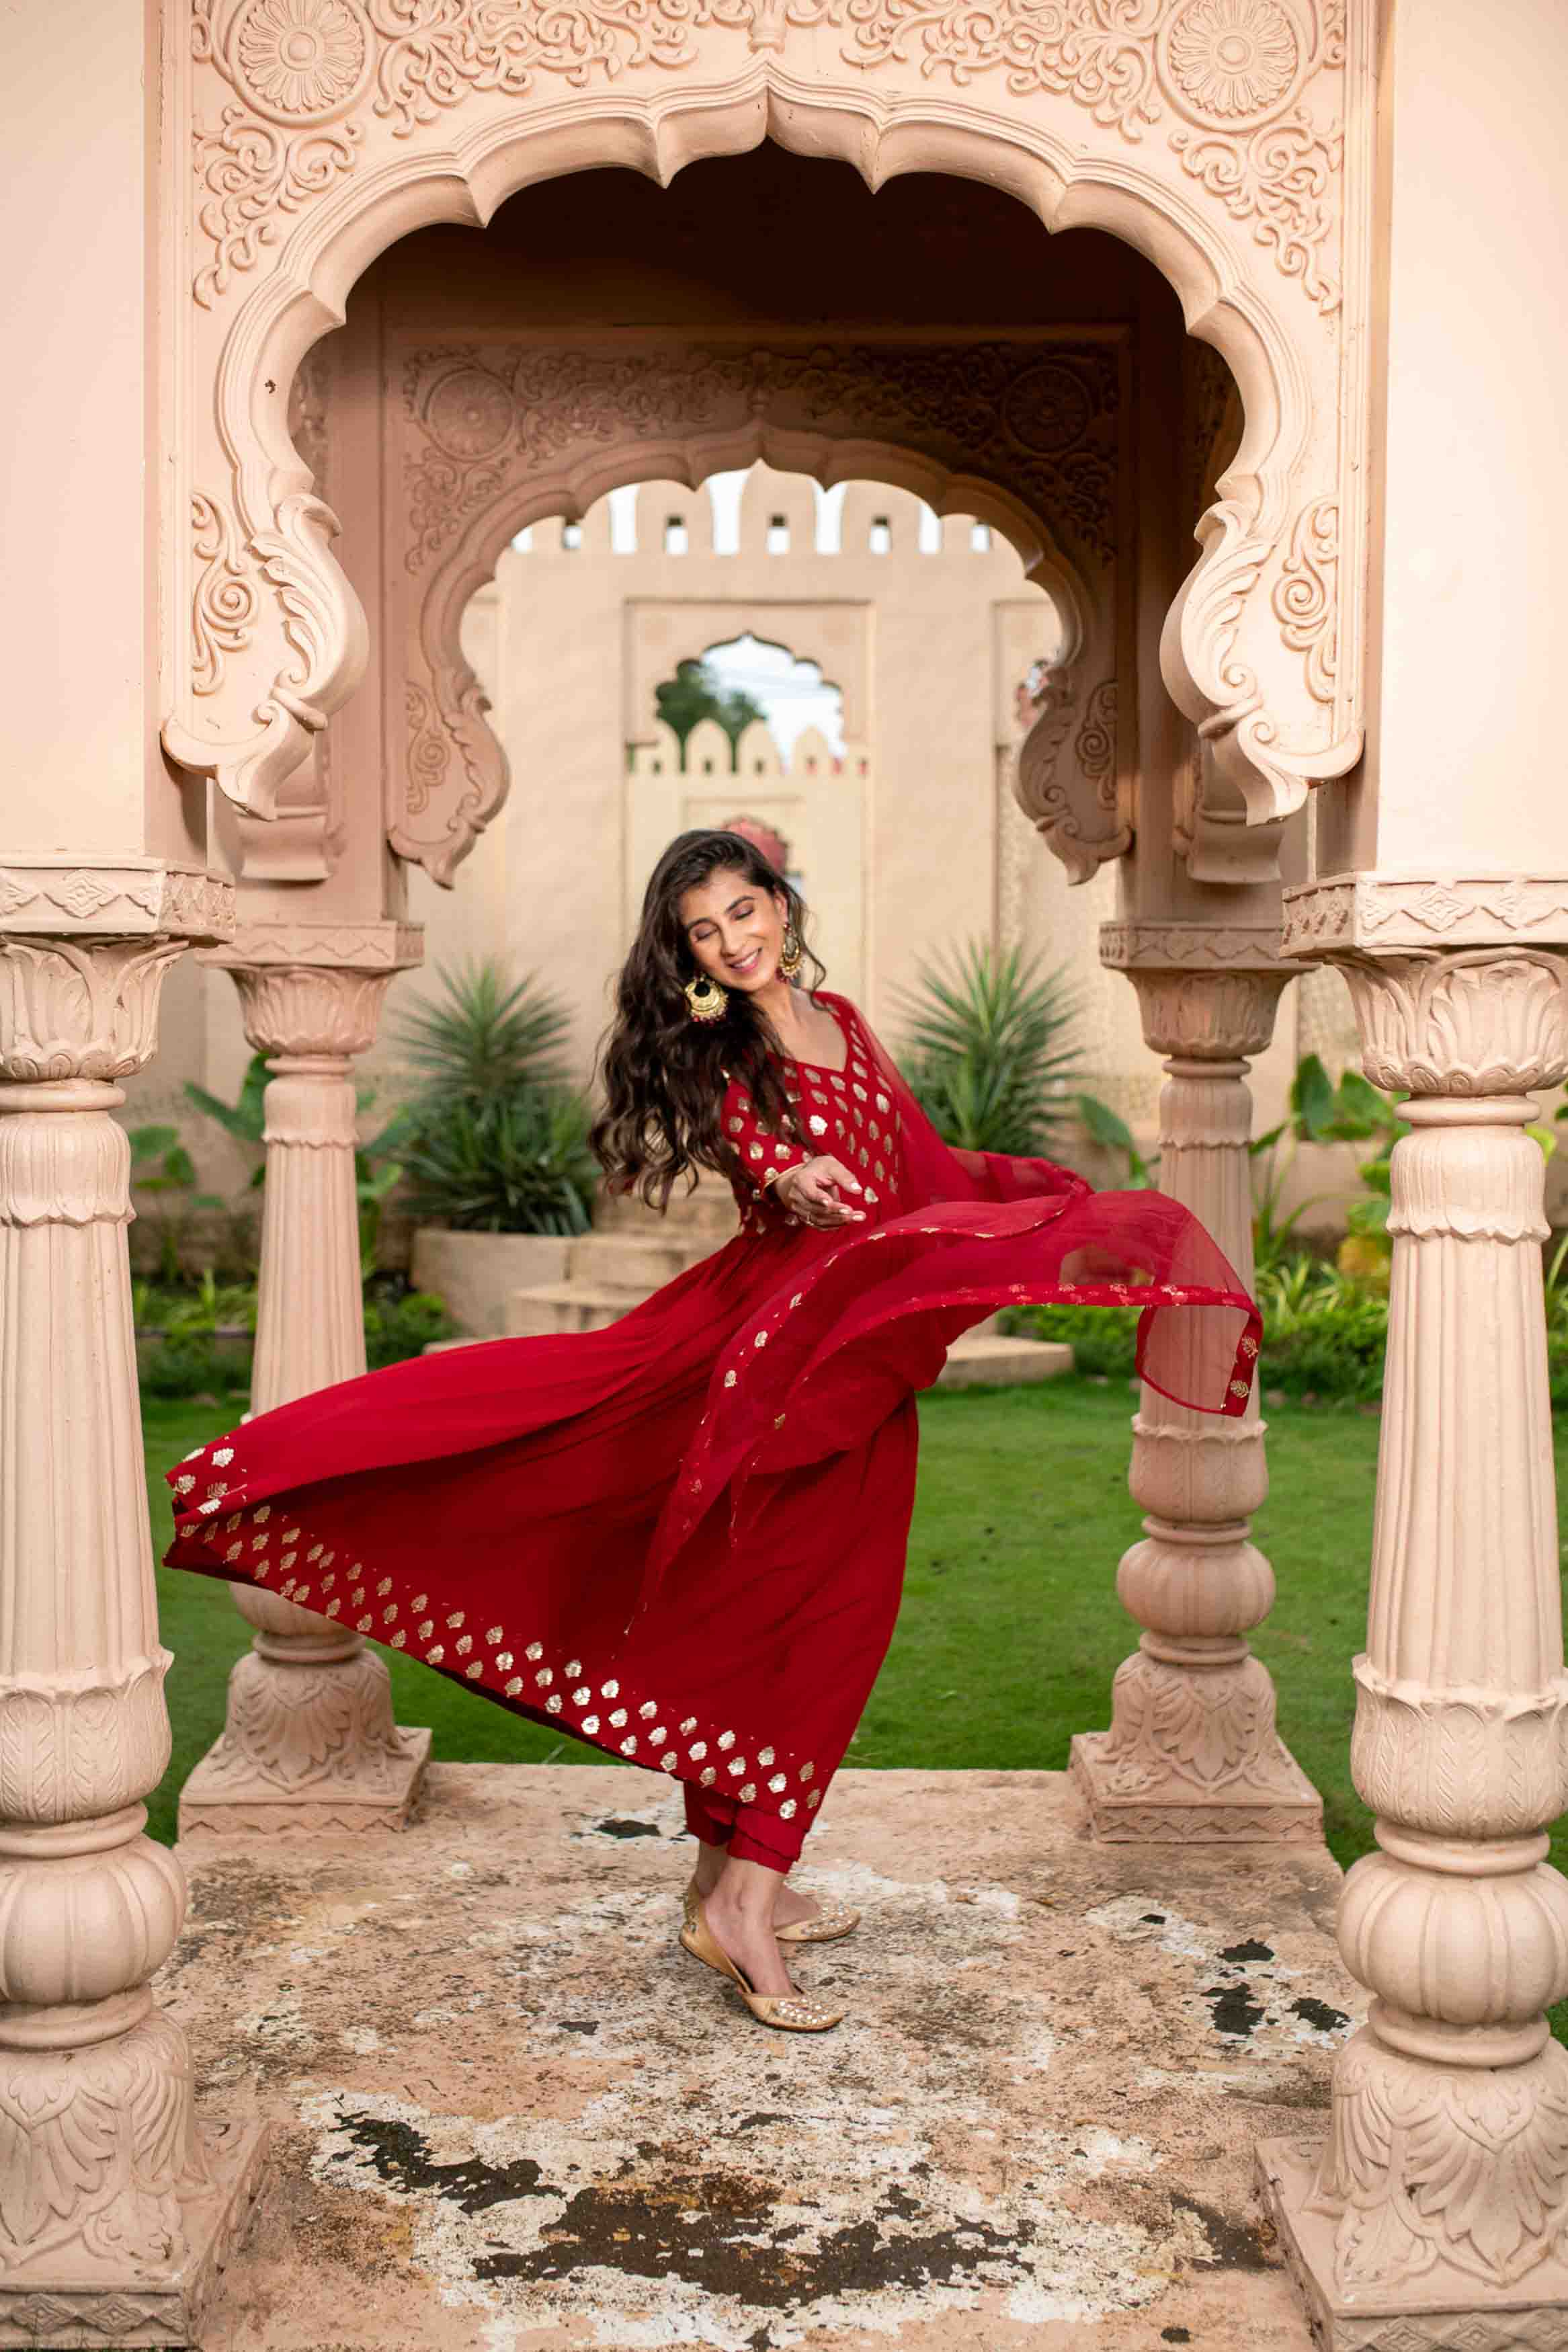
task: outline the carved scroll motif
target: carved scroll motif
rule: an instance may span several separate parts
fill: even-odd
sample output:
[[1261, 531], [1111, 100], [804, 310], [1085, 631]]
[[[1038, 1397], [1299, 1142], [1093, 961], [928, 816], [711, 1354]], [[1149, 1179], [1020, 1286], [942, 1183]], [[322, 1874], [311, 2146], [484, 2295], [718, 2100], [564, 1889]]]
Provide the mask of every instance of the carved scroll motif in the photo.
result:
[[[1089, 881], [1102, 864], [1126, 852], [1133, 834], [1118, 811], [1116, 741], [1117, 686], [1114, 679], [1102, 680], [1081, 707], [1072, 670], [1064, 667], [1052, 673], [1040, 692], [1041, 715], [1019, 756], [1018, 799], [1074, 884]], [[1075, 718], [1071, 755], [1064, 761], [1061, 753]]]
[[225, 509], [200, 492], [192, 500], [193, 550], [203, 567], [195, 583], [192, 610], [193, 691], [202, 697], [213, 694], [222, 685], [225, 655], [242, 650], [249, 641], [259, 606], [256, 583], [236, 551], [235, 528]]
[[559, 466], [577, 449], [614, 438], [633, 441], [716, 431], [745, 421], [879, 438], [938, 457], [958, 470], [988, 474], [1090, 556], [1114, 555], [1119, 373], [1117, 352], [1102, 344], [1027, 347], [999, 342], [943, 345], [838, 345], [794, 351], [695, 345], [664, 354], [608, 353], [544, 348], [510, 352], [471, 346], [413, 352], [403, 366], [403, 406], [413, 430], [406, 473], [412, 529], [404, 563], [417, 575], [515, 470]]
[[1286, 645], [1305, 655], [1308, 689], [1320, 703], [1334, 701], [1337, 667], [1336, 623], [1338, 608], [1339, 509], [1335, 499], [1321, 499], [1309, 505], [1299, 517], [1271, 602]]
[[1338, 309], [1340, 292], [1333, 248], [1342, 146], [1314, 85], [1344, 63], [1344, 0], [1130, 0], [1110, 8], [1101, 0], [1006, 0], [984, 12], [961, 0], [193, 0], [193, 50], [235, 94], [193, 138], [200, 225], [212, 251], [195, 277], [196, 300], [210, 308], [281, 234], [278, 215], [296, 213], [356, 168], [368, 131], [384, 123], [402, 142], [478, 95], [526, 100], [545, 75], [580, 89], [651, 67], [674, 71], [694, 64], [703, 26], [737, 29], [758, 55], [786, 50], [790, 28], [837, 27], [841, 62], [870, 75], [901, 68], [964, 87], [985, 76], [1004, 76], [1009, 97], [1061, 99], [1132, 146], [1149, 142], [1175, 115], [1182, 126], [1164, 132], [1183, 170], [1254, 237], [1325, 315]]

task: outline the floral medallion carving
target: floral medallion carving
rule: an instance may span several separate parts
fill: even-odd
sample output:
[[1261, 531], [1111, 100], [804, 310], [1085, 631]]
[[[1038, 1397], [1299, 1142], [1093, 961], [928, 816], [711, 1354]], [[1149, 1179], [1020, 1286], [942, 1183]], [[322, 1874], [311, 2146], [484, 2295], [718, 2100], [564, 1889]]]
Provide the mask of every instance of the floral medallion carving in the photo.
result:
[[1176, 101], [1194, 119], [1222, 130], [1240, 127], [1273, 115], [1292, 96], [1310, 52], [1293, 20], [1278, 0], [1182, 0], [1166, 25], [1160, 46], [1161, 75]]
[[1082, 442], [1092, 418], [1092, 407], [1082, 383], [1068, 366], [1048, 361], [1026, 371], [1009, 386], [1002, 404], [1001, 417], [1021, 448], [1043, 456], [1059, 456]]
[[229, 38], [235, 79], [257, 110], [281, 122], [297, 124], [326, 117], [353, 101], [366, 79], [371, 53], [368, 26], [351, 0], [246, 0]]
[[494, 375], [476, 367], [461, 369], [444, 378], [424, 405], [423, 423], [431, 437], [442, 450], [463, 463], [496, 455], [509, 437], [517, 420], [509, 390]]

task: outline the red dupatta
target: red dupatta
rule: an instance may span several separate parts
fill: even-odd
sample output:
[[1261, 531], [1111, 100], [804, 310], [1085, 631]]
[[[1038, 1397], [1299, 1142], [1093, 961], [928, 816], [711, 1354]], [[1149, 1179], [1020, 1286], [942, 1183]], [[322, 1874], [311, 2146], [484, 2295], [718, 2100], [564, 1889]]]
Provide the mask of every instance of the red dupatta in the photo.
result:
[[718, 1357], [703, 1420], [666, 1504], [649, 1555], [642, 1606], [720, 1494], [728, 1489], [737, 1524], [747, 1483], [802, 1467], [861, 1443], [908, 1394], [936, 1381], [953, 1339], [1001, 1307], [1056, 1303], [1139, 1307], [1135, 1359], [1140, 1378], [1167, 1399], [1199, 1412], [1236, 1417], [1247, 1410], [1261, 1334], [1258, 1310], [1218, 1244], [1185, 1206], [1155, 1191], [1095, 1192], [1083, 1178], [1049, 1160], [955, 1150], [942, 1140], [882, 1045], [849, 1002], [822, 991], [818, 997], [862, 1041], [899, 1113], [904, 1207], [875, 1226], [843, 1229], [812, 1262], [794, 1267]]

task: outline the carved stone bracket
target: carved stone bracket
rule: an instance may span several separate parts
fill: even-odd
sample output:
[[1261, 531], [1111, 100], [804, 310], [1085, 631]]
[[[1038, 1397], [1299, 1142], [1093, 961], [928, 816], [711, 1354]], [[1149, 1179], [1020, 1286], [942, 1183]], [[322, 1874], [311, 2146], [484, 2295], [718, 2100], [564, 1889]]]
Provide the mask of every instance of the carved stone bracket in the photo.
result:
[[1089, 881], [1103, 865], [1124, 854], [1134, 839], [1128, 793], [1118, 751], [1117, 727], [1119, 690], [1116, 679], [1104, 679], [1085, 697], [1082, 691], [1082, 665], [1065, 661], [1055, 665], [1041, 684], [1038, 697], [1040, 715], [1018, 756], [1015, 782], [1016, 798], [1074, 885]]

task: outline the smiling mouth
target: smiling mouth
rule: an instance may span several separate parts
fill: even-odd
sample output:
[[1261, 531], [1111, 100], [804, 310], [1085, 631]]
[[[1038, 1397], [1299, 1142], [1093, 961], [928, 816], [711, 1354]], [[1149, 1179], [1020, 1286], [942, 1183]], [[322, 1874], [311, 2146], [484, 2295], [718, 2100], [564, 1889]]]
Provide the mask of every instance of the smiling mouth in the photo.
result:
[[729, 965], [730, 971], [738, 976], [747, 976], [755, 969], [759, 960], [761, 950], [758, 947], [745, 960], [732, 960]]

